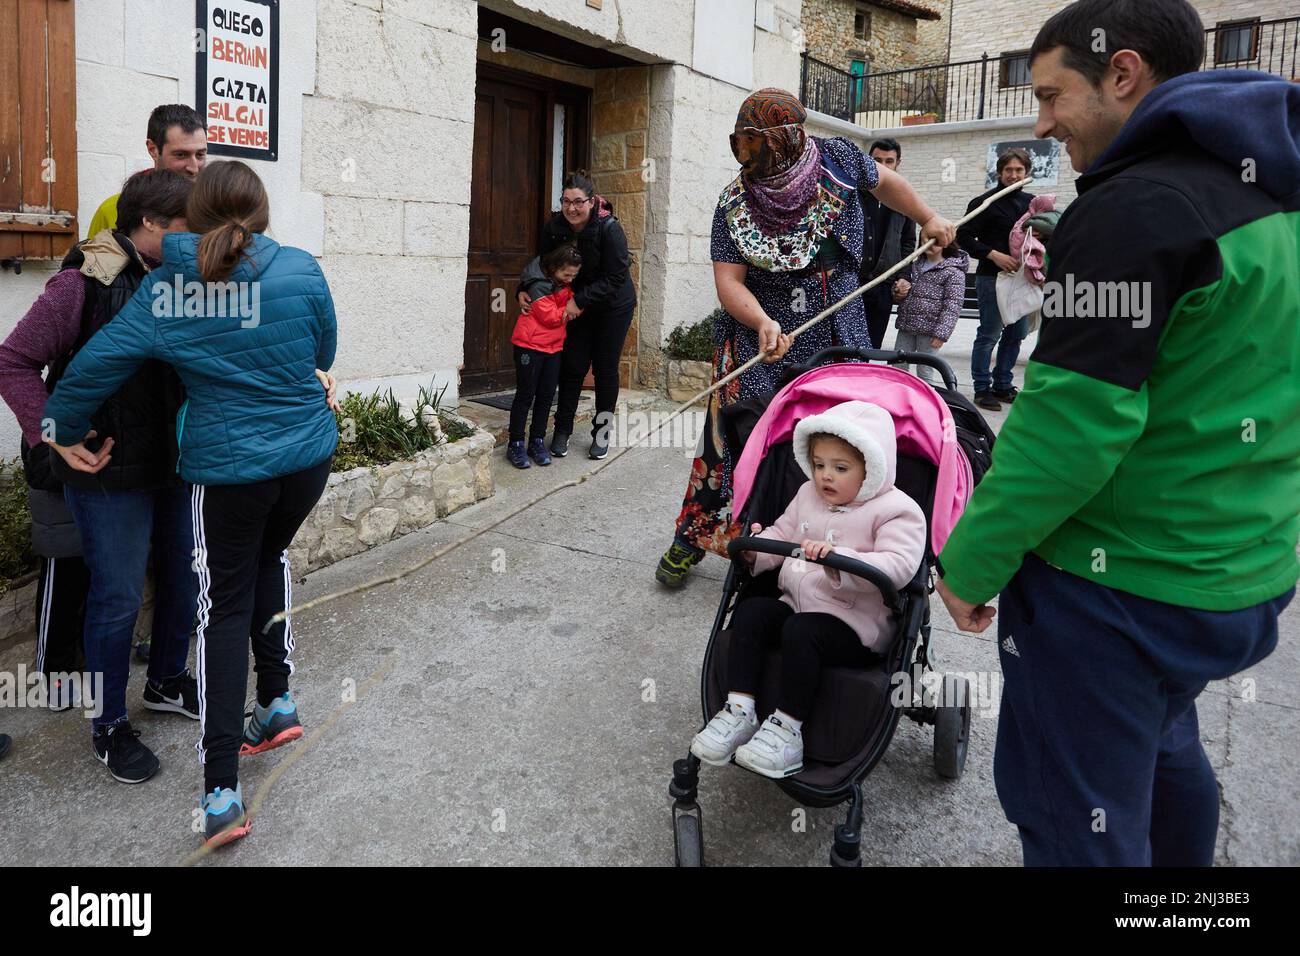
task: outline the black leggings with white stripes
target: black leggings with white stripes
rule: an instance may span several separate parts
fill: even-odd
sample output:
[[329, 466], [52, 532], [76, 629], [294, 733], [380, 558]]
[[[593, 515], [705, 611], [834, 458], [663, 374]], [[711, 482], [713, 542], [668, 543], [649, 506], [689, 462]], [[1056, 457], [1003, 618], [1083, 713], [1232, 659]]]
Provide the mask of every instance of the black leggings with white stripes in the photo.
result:
[[286, 692], [293, 667], [290, 657], [294, 644], [291, 621], [266, 629], [267, 620], [292, 604], [291, 575], [286, 549], [322, 494], [330, 472], [332, 457], [313, 467], [278, 478], [240, 485], [194, 485], [193, 492], [197, 569], [200, 589], [197, 661], [201, 735], [198, 747], [204, 767], [205, 791], [235, 786], [247, 686], [247, 665], [250, 643], [254, 659], [259, 703], [265, 705]]

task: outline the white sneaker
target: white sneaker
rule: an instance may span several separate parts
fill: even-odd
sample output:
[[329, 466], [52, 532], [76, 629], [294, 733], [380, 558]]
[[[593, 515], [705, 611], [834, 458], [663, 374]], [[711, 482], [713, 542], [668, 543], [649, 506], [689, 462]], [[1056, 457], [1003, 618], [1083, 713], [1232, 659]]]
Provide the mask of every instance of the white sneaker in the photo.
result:
[[735, 758], [737, 764], [766, 777], [779, 779], [797, 773], [802, 769], [804, 748], [801, 733], [790, 728], [773, 715], [768, 717], [751, 739], [736, 751]]
[[729, 703], [693, 738], [690, 751], [704, 763], [716, 766], [725, 765], [741, 745], [754, 736], [758, 729], [756, 717]]

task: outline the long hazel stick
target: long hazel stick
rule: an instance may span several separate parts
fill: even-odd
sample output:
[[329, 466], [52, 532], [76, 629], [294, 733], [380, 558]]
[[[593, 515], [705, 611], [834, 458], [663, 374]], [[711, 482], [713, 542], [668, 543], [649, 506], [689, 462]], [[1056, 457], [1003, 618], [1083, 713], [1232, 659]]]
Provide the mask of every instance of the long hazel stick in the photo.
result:
[[[497, 527], [562, 490], [580, 485], [601, 472], [683, 415], [689, 408], [718, 390], [761, 361], [771, 351], [763, 351], [684, 403], [660, 424], [616, 453], [590, 472], [552, 487], [482, 528], [440, 547], [419, 562], [402, 570], [317, 597], [273, 616], [266, 624], [264, 632], [287, 619], [290, 613], [302, 612], [341, 598], [365, 592], [379, 586], [394, 583], [426, 567], [435, 561]], [[916, 260], [935, 243], [931, 238], [886, 271], [828, 307], [789, 333], [790, 340], [794, 339]], [[983, 212], [999, 199], [1028, 185], [1033, 179], [1026, 178], [993, 194], [957, 221], [954, 226], [960, 227]]]

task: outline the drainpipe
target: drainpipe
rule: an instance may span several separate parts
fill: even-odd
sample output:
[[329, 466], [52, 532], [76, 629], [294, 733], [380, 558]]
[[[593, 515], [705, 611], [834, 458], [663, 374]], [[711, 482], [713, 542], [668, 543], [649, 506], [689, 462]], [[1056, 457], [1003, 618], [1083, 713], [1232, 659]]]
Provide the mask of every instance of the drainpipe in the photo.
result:
[[953, 23], [955, 15], [955, 7], [958, 0], [950, 0], [949, 13], [949, 26], [947, 48], [945, 58], [945, 63], [951, 63], [951, 43], [952, 39]]

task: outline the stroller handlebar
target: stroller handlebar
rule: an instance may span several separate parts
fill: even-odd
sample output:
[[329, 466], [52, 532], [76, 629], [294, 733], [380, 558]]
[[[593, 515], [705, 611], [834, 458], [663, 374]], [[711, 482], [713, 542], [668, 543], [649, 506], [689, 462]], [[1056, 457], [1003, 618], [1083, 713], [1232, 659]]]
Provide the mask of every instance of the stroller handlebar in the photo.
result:
[[728, 542], [728, 553], [735, 560], [741, 551], [754, 551], [786, 557], [796, 557], [865, 579], [878, 589], [887, 607], [896, 613], [900, 612], [901, 604], [898, 590], [882, 570], [859, 560], [832, 553], [821, 559], [813, 559], [800, 555], [800, 545], [792, 542], [749, 536], [741, 536]]
[[933, 354], [920, 352], [857, 348], [848, 346], [834, 346], [819, 351], [805, 362], [792, 366], [788, 374], [788, 380], [821, 365], [848, 360], [883, 362], [892, 365], [907, 364], [928, 366], [938, 371], [948, 389], [955, 391], [958, 387], [955, 375], [947, 362]]

